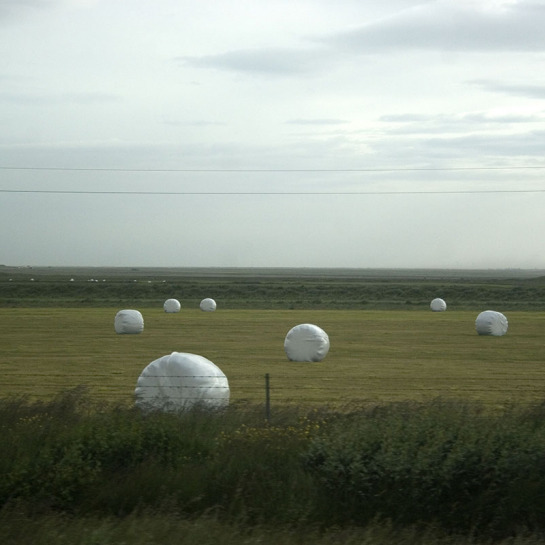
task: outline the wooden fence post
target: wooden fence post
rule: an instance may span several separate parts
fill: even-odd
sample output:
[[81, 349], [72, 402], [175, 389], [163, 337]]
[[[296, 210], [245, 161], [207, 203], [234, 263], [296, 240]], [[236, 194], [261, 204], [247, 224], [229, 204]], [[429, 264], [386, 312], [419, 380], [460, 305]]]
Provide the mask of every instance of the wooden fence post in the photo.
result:
[[266, 418], [267, 422], [270, 422], [270, 377], [268, 373], [266, 373], [265, 376], [265, 406]]

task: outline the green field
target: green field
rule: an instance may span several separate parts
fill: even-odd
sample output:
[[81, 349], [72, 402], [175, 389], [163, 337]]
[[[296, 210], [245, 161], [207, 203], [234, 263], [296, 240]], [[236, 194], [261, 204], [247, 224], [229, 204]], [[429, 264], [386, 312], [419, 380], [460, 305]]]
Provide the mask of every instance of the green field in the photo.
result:
[[[0, 447], [0, 527], [7, 543], [88, 545], [92, 543], [195, 543], [402, 544], [443, 545], [543, 543], [545, 512], [543, 459], [545, 380], [545, 271], [459, 271], [134, 269], [0, 268], [0, 373], [0, 427], [5, 431]], [[173, 351], [198, 353], [214, 362], [228, 376], [232, 406], [221, 414], [192, 411], [178, 415], [145, 415], [133, 409], [135, 383], [146, 364]], [[332, 347], [323, 362], [289, 362], [282, 346], [288, 330], [300, 323], [315, 323], [328, 333]], [[477, 315], [486, 308], [503, 312], [509, 320], [508, 333], [503, 337], [478, 336], [474, 326]], [[116, 335], [114, 315], [122, 308], [139, 309], [146, 324], [140, 335]], [[181, 313], [165, 314], [162, 302], [171, 296], [181, 300]], [[264, 419], [265, 375], [270, 376], [271, 420]], [[200, 312], [198, 302], [208, 296], [218, 302], [217, 312]], [[429, 301], [439, 296], [449, 304], [447, 312], [430, 312]]]
[[[545, 312], [507, 312], [509, 332], [503, 337], [478, 336], [473, 325], [478, 311], [450, 311], [435, 313], [430, 311], [300, 310], [221, 310], [211, 313], [185, 309], [175, 314], [165, 314], [161, 308], [140, 308], [145, 320], [145, 331], [139, 335], [117, 335], [112, 327], [117, 308], [48, 308], [0, 308], [0, 325], [3, 337], [0, 365], [1, 372], [0, 397], [22, 394], [47, 400], [62, 391], [82, 385], [88, 388], [91, 397], [131, 403], [137, 378], [148, 363], [173, 351], [201, 354], [218, 365], [229, 379], [232, 403], [265, 403], [265, 374], [270, 376], [272, 406], [284, 403], [341, 405], [359, 403], [442, 398], [478, 400], [490, 405], [534, 402], [545, 398]], [[332, 347], [323, 362], [305, 363], [288, 361], [283, 346], [285, 335], [292, 326], [308, 322], [318, 325], [328, 333]]]

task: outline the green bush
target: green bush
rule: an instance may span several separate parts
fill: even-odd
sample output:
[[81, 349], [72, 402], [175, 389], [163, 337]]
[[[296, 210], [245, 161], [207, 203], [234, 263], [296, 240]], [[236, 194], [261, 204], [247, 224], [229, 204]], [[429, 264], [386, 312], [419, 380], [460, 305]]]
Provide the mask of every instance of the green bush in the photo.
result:
[[310, 475], [301, 467], [301, 457], [318, 425], [314, 420], [304, 417], [296, 420], [293, 424], [269, 425], [262, 423], [258, 425], [243, 425], [219, 437], [216, 456], [213, 462], [206, 487], [209, 505], [219, 505], [236, 518], [241, 517], [253, 524], [266, 522], [272, 520], [285, 523], [296, 523], [307, 518], [312, 511], [316, 490], [315, 484]]
[[524, 531], [545, 532], [545, 407], [492, 414], [475, 405], [439, 402], [422, 404], [404, 403], [334, 412], [326, 409], [307, 411], [293, 407], [275, 411], [273, 422], [265, 421], [263, 407], [233, 406], [222, 412], [194, 410], [179, 414], [144, 414], [132, 407], [92, 405], [83, 392], [76, 390], [47, 403], [33, 403], [22, 400], [0, 400], [0, 510], [23, 506], [27, 513], [67, 513], [77, 516], [119, 516], [149, 510], [185, 517], [198, 517], [213, 513], [218, 520], [251, 526], [260, 525], [323, 528], [363, 527], [382, 519], [400, 527], [425, 525], [498, 539]]
[[545, 513], [545, 424], [541, 418], [515, 412], [491, 416], [460, 405], [436, 403], [420, 406], [406, 405], [390, 406], [344, 419], [327, 433], [313, 441], [305, 457], [306, 467], [319, 478], [324, 493], [333, 499], [324, 513], [332, 522], [351, 521], [362, 524], [378, 516], [401, 523], [434, 522], [453, 529], [473, 529], [498, 534], [509, 533], [518, 527], [543, 528]]
[[[133, 408], [110, 407], [106, 410], [94, 406], [77, 392], [70, 392], [47, 404], [3, 403], [2, 430], [6, 439], [3, 443], [1, 465], [4, 477], [0, 486], [0, 502], [20, 497], [51, 507], [69, 510], [75, 509], [80, 505], [96, 505], [95, 495], [100, 488], [111, 489], [112, 484], [129, 481], [146, 466], [153, 466], [168, 470], [208, 457], [214, 440], [208, 433], [203, 433], [212, 417], [205, 413], [192, 412], [191, 419], [171, 414], [144, 414]], [[88, 494], [93, 488], [94, 494]]]

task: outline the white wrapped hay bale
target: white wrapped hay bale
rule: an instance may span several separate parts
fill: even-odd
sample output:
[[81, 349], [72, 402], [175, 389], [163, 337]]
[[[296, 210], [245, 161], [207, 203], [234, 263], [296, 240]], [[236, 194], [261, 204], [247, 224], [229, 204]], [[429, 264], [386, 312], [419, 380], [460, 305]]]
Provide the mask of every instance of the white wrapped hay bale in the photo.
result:
[[216, 310], [216, 303], [214, 299], [208, 298], [204, 298], [200, 303], [200, 308], [202, 311], [211, 312]]
[[164, 303], [163, 307], [165, 312], [168, 313], [176, 313], [180, 311], [181, 307], [181, 306], [180, 302], [176, 299], [170, 298], [172, 299], [167, 299]]
[[284, 349], [289, 360], [303, 362], [314, 362], [321, 361], [328, 353], [330, 346], [329, 338], [326, 332], [319, 327], [313, 324], [299, 324], [291, 329], [286, 335], [284, 343]]
[[480, 313], [477, 318], [475, 324], [476, 330], [479, 335], [486, 335], [501, 336], [506, 334], [508, 327], [508, 320], [502, 313], [490, 310], [487, 310]]
[[179, 411], [189, 409], [196, 405], [201, 405], [206, 408], [220, 409], [227, 406], [229, 402], [230, 392], [228, 381], [224, 373], [212, 362], [202, 356], [190, 353], [173, 352], [150, 363], [142, 372], [137, 381], [135, 391], [136, 405], [145, 410]]
[[440, 298], [436, 298], [431, 301], [430, 306], [431, 310], [435, 312], [439, 312], [446, 311], [447, 307], [447, 306], [446, 302], [442, 299]]
[[116, 333], [121, 334], [138, 334], [142, 332], [144, 328], [144, 320], [142, 315], [138, 310], [129, 309], [121, 310], [115, 315], [114, 326]]

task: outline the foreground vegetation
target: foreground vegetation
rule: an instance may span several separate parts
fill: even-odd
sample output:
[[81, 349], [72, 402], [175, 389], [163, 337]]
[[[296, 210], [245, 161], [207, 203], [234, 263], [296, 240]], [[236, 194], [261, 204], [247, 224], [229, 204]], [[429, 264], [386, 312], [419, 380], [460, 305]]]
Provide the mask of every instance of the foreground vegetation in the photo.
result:
[[0, 523], [5, 543], [210, 543], [221, 534], [223, 543], [435, 543], [505, 542], [540, 543], [545, 537], [545, 406], [540, 404], [490, 413], [478, 404], [457, 402], [397, 403], [364, 408], [354, 406], [338, 411], [290, 407], [277, 412], [270, 422], [264, 420], [262, 406], [233, 406], [221, 413], [196, 410], [181, 414], [142, 414], [133, 408], [93, 403], [82, 390], [74, 390], [45, 403], [14, 398], [0, 400], [0, 427], [3, 439], [0, 448]]

